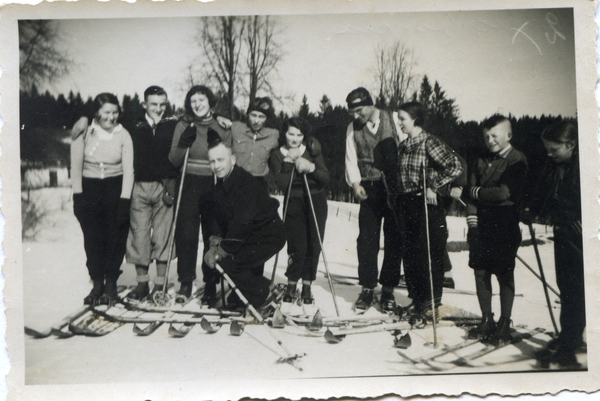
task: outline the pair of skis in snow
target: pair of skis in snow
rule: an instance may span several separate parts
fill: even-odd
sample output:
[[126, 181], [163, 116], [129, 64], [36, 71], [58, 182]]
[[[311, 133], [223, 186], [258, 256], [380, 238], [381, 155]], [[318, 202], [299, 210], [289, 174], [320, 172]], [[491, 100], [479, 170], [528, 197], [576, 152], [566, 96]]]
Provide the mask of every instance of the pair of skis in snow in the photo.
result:
[[[484, 347], [462, 356], [457, 353], [477, 344], [482, 344], [480, 340], [472, 339], [468, 339], [460, 343], [450, 346], [446, 346], [428, 355], [420, 357], [411, 357], [401, 351], [397, 351], [403, 360], [411, 364], [420, 369], [424, 366], [426, 369], [438, 372], [449, 370], [458, 366], [469, 366], [473, 361], [510, 345], [515, 344], [539, 334], [545, 333], [545, 330], [541, 328], [536, 328], [531, 330], [519, 331], [513, 332], [513, 340], [509, 342], [503, 342], [497, 345], [484, 343]], [[456, 358], [450, 361], [439, 361], [437, 359], [450, 354], [457, 354]]]

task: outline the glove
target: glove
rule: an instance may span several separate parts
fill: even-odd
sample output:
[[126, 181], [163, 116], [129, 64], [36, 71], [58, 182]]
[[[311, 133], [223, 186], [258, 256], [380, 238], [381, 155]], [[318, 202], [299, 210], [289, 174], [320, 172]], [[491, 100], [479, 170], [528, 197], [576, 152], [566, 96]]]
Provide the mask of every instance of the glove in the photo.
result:
[[296, 158], [295, 165], [297, 170], [299, 174], [306, 173], [310, 173], [314, 172], [315, 168], [315, 164], [301, 157], [300, 156], [297, 160]]
[[195, 126], [191, 123], [184, 131], [181, 136], [178, 145], [178, 147], [183, 148], [187, 148], [191, 146], [195, 140], [197, 135]]
[[301, 156], [300, 148], [299, 147], [297, 148], [293, 148], [288, 150], [288, 156], [291, 160], [293, 162]]
[[322, 149], [321, 145], [317, 139], [313, 137], [309, 137], [307, 140], [307, 147], [309, 150], [310, 154], [313, 158], [318, 156], [322, 153]]
[[175, 200], [175, 195], [176, 179], [172, 178], [162, 178], [163, 188], [163, 194], [162, 199], [164, 204], [168, 207], [173, 207]]
[[73, 208], [74, 214], [78, 219], [79, 220], [82, 215], [84, 208], [85, 208], [83, 196], [83, 193], [74, 193], [73, 196]]
[[217, 254], [218, 246], [212, 246], [212, 244], [210, 248], [208, 251], [204, 256], [204, 261], [209, 268], [214, 269], [217, 261]]
[[209, 238], [210, 247], [218, 247], [220, 244], [222, 240], [222, 239], [220, 236], [214, 235]]
[[130, 219], [130, 215], [131, 199], [121, 198], [120, 197], [117, 209], [117, 226], [120, 227], [127, 224], [128, 226]]
[[354, 196], [355, 196], [360, 203], [368, 198], [368, 196], [363, 186], [362, 186], [358, 183], [357, 183], [352, 186]]

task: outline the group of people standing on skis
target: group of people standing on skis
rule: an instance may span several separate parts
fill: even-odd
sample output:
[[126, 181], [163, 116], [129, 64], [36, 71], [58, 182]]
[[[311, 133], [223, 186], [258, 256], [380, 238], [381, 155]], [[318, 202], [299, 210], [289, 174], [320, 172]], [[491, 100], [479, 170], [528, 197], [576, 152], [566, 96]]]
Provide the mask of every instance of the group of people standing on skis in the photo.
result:
[[[367, 309], [374, 302], [374, 290], [377, 285], [377, 259], [382, 221], [384, 237], [384, 255], [379, 281], [382, 287], [380, 303], [383, 310], [392, 311], [397, 308], [393, 292], [400, 279], [400, 266], [403, 265], [408, 293], [413, 302], [405, 309], [411, 320], [422, 319], [441, 304], [448, 233], [446, 223], [445, 198], [455, 199], [467, 205], [469, 265], [474, 271], [477, 295], [482, 315], [482, 322], [468, 333], [470, 337], [495, 344], [512, 341], [510, 328], [515, 289], [514, 270], [517, 251], [522, 241], [519, 220], [531, 225], [532, 216], [551, 216], [555, 234], [555, 264], [557, 280], [561, 293], [561, 331], [558, 338], [537, 354], [539, 358], [549, 358], [564, 366], [577, 365], [575, 350], [582, 345], [585, 322], [584, 287], [577, 126], [575, 121], [564, 120], [547, 127], [541, 136], [548, 155], [541, 181], [535, 190], [524, 197], [528, 168], [525, 155], [511, 145], [512, 129], [509, 119], [495, 114], [483, 122], [482, 132], [487, 151], [474, 160], [465, 172], [459, 156], [439, 139], [425, 131], [425, 108], [417, 102], [404, 103], [393, 113], [376, 108], [367, 89], [357, 88], [347, 96], [348, 109], [354, 118], [347, 131], [346, 162], [346, 179], [360, 203], [359, 220], [359, 235], [357, 241], [359, 281], [362, 289], [354, 306], [360, 309]], [[499, 283], [501, 308], [499, 320], [495, 323], [492, 311], [492, 275], [496, 276]], [[467, 180], [459, 185], [453, 184], [462, 174]]]
[[[264, 264], [287, 244], [288, 256], [286, 303], [296, 298], [297, 284], [302, 281], [301, 303], [314, 304], [311, 287], [316, 276], [327, 217], [327, 190], [329, 175], [319, 142], [311, 136], [305, 121], [295, 116], [286, 121], [281, 132], [264, 126], [274, 113], [270, 98], [254, 98], [247, 111], [248, 123], [232, 122], [214, 114], [215, 96], [206, 86], [193, 86], [185, 97], [185, 114], [179, 118], [165, 116], [168, 100], [165, 90], [153, 85], [144, 92], [144, 114], [130, 133], [118, 123], [120, 107], [116, 96], [104, 92], [95, 98], [93, 119], [82, 118], [73, 126], [71, 153], [74, 211], [82, 227], [88, 270], [94, 286], [84, 300], [84, 304], [113, 304], [118, 298], [117, 281], [124, 256], [136, 269], [137, 287], [128, 294], [130, 300], [143, 300], [164, 289], [170, 255], [177, 255], [178, 290], [176, 302], [188, 302], [196, 275], [200, 229], [203, 238], [202, 267], [204, 286], [201, 302], [209, 306], [216, 298], [219, 275], [215, 270], [217, 263], [234, 282], [248, 302], [256, 308], [267, 304], [271, 281], [264, 276]], [[400, 282], [402, 265], [409, 296], [414, 302], [406, 309], [411, 318], [424, 317], [441, 303], [447, 252], [446, 204], [449, 198], [466, 202], [468, 215], [469, 266], [473, 269], [483, 321], [468, 335], [491, 342], [510, 341], [510, 320], [515, 290], [514, 273], [516, 252], [521, 242], [519, 218], [530, 221], [532, 215], [551, 214], [555, 228], [555, 262], [562, 303], [560, 337], [547, 348], [561, 364], [577, 363], [573, 351], [582, 344], [585, 321], [581, 219], [576, 123], [566, 120], [547, 128], [541, 136], [549, 157], [538, 192], [522, 202], [528, 167], [524, 154], [511, 146], [512, 128], [508, 118], [495, 114], [483, 123], [483, 135], [488, 151], [466, 170], [464, 160], [439, 139], [425, 131], [425, 108], [417, 102], [404, 103], [395, 113], [376, 108], [367, 89], [357, 87], [346, 99], [353, 122], [348, 126], [346, 145], [346, 179], [360, 205], [357, 246], [359, 283], [363, 287], [354, 306], [364, 310], [374, 302], [377, 283], [383, 285], [379, 303], [385, 311], [396, 311], [394, 289]], [[280, 202], [269, 196], [266, 176], [270, 171], [285, 194], [283, 220], [278, 212]], [[491, 276], [495, 274], [500, 285], [501, 315], [496, 324], [491, 308]], [[384, 257], [380, 275], [377, 262], [382, 224], [384, 235]], [[246, 305], [233, 291], [226, 303], [235, 309]], [[151, 293], [149, 266], [156, 261], [156, 275]]]

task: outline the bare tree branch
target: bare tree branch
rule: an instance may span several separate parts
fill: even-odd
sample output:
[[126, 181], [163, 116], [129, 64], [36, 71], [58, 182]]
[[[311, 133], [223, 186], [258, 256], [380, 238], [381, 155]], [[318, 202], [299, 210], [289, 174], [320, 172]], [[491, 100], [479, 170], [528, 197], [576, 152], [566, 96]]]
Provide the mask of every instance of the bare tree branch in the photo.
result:
[[413, 68], [415, 64], [413, 51], [405, 46], [402, 42], [398, 41], [390, 46], [380, 46], [375, 50], [376, 62], [374, 77], [379, 89], [379, 95], [377, 99], [378, 107], [394, 109], [411, 98], [415, 85], [415, 75], [413, 75]]
[[21, 20], [19, 23], [19, 45], [20, 57], [19, 61], [20, 89], [26, 92], [30, 92], [34, 85], [39, 85], [52, 82], [68, 73], [74, 61], [69, 57], [67, 52], [60, 49], [58, 45], [61, 39], [59, 29], [59, 23], [55, 21], [43, 20]]

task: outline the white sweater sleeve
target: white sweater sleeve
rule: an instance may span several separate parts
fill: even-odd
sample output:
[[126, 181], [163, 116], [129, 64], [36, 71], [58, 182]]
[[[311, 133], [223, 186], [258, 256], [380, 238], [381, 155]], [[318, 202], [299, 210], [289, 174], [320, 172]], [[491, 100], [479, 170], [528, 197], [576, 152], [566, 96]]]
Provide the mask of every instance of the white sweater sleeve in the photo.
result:
[[123, 128], [122, 156], [123, 176], [122, 191], [120, 197], [123, 198], [130, 199], [134, 183], [134, 164], [133, 145], [131, 137], [129, 133]]
[[352, 187], [354, 183], [355, 184], [361, 182], [361, 176], [360, 171], [358, 167], [358, 162], [355, 144], [354, 140], [354, 136], [353, 123], [350, 123], [347, 130], [346, 146], [345, 169], [345, 175], [347, 184]]
[[84, 135], [79, 135], [76, 139], [72, 141], [70, 150], [71, 158], [71, 176], [72, 190], [74, 194], [82, 192], [82, 178], [83, 172], [84, 150]]

